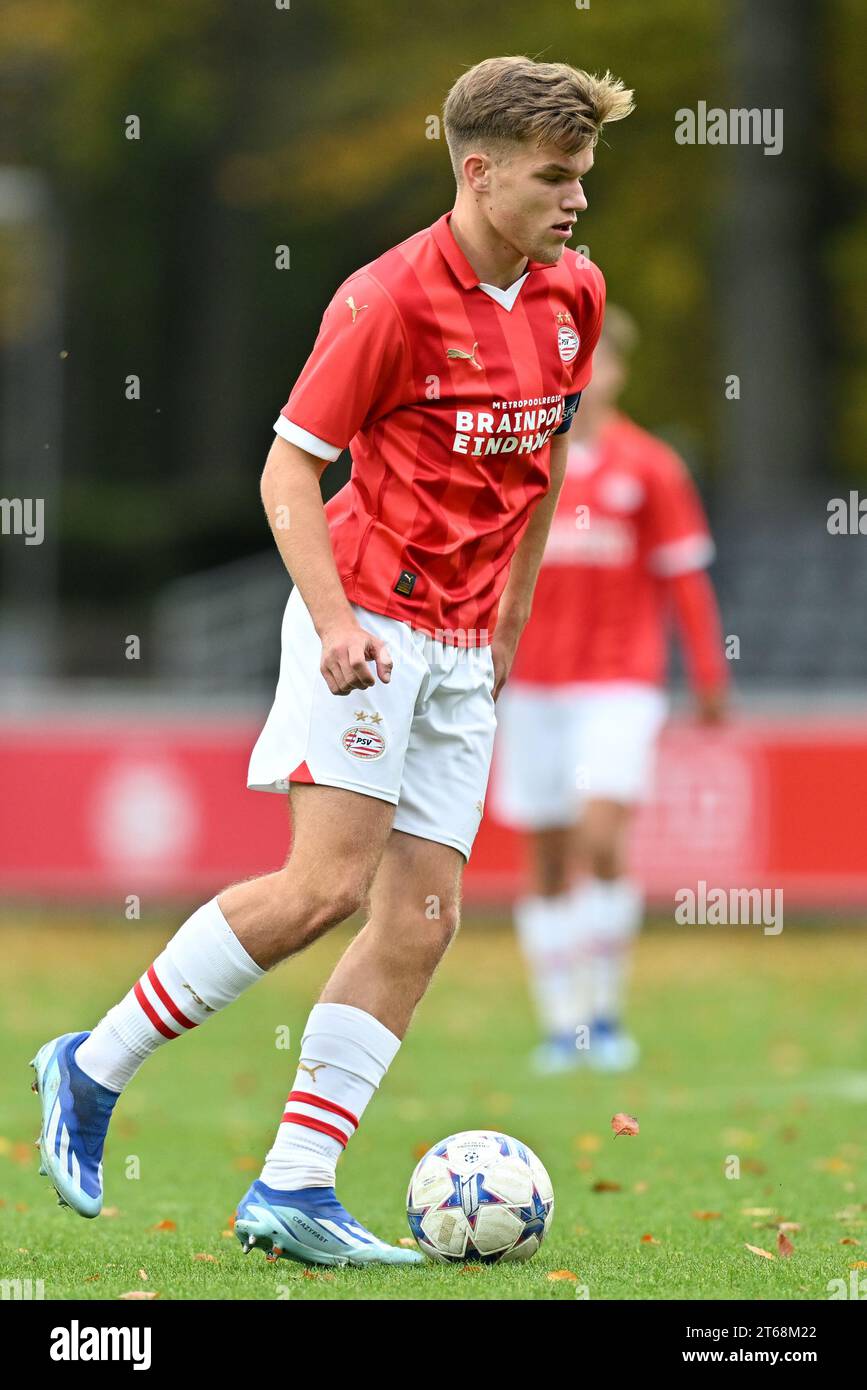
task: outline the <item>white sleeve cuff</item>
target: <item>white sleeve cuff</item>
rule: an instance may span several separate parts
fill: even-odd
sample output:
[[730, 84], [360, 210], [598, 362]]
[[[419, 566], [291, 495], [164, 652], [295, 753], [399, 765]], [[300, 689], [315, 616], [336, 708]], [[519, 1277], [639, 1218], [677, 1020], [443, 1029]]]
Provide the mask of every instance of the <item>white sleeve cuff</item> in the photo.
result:
[[655, 573], [667, 578], [705, 568], [712, 563], [715, 555], [715, 548], [710, 536], [703, 534], [694, 534], [672, 542], [658, 546], [648, 555], [648, 567]]
[[281, 414], [274, 425], [275, 432], [283, 438], [316, 457], [331, 462], [336, 461], [342, 452], [342, 448], [329, 443], [296, 425]]

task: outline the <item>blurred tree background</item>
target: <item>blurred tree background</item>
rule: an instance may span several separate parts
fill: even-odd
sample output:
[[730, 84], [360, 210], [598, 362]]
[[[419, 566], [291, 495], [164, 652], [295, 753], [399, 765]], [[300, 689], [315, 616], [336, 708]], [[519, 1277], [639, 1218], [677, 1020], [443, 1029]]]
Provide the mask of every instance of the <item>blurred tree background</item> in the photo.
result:
[[[3, 103], [0, 164], [41, 171], [49, 182], [63, 250], [62, 503], [58, 508], [59, 566], [69, 648], [95, 643], [108, 615], [122, 608], [127, 631], [143, 630], [153, 597], [168, 580], [269, 545], [257, 487], [274, 420], [312, 344], [324, 305], [344, 275], [432, 221], [453, 204], [454, 187], [444, 139], [428, 137], [449, 86], [465, 67], [492, 53], [520, 53], [615, 73], [636, 90], [637, 111], [604, 135], [577, 238], [606, 272], [610, 298], [628, 306], [642, 326], [642, 348], [625, 404], [640, 422], [671, 439], [689, 458], [711, 503], [736, 504], [734, 483], [727, 496], [723, 380], [746, 364], [732, 361], [726, 345], [754, 336], [748, 280], [740, 301], [725, 290], [751, 255], [750, 188], [785, 159], [789, 206], [803, 208], [809, 283], [791, 285], [791, 311], [809, 342], [817, 372], [808, 459], [794, 465], [794, 485], [848, 486], [864, 480], [867, 415], [867, 333], [862, 312], [867, 267], [860, 0], [771, 0], [722, 6], [702, 0], [593, 0], [587, 9], [565, 0], [518, 3], [376, 0], [178, 0], [5, 0], [0, 26]], [[794, 36], [788, 69], [777, 75], [786, 97], [786, 153], [679, 145], [673, 139], [677, 108], [734, 105], [741, 74], [754, 103], [782, 105], [773, 82], [762, 100], [766, 34], [750, 35], [751, 13], [773, 14]], [[764, 476], [763, 444], [757, 458], [744, 458], [744, 476]], [[346, 477], [346, 458], [325, 475], [329, 492]], [[767, 476], [784, 485], [790, 445]], [[141, 378], [141, 400], [126, 399], [128, 375]], [[92, 649], [80, 663], [67, 651], [66, 665], [102, 666]], [[140, 139], [125, 138], [129, 116], [141, 119]], [[280, 245], [290, 249], [291, 269], [275, 266]], [[7, 282], [15, 264], [4, 254], [0, 274]]]

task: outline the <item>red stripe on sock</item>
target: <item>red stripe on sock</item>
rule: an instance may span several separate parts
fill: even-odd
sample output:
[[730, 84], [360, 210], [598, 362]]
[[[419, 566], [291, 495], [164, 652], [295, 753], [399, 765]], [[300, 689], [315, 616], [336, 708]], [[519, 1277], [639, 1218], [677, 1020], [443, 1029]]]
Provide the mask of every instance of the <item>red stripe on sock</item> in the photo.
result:
[[171, 998], [157, 976], [153, 964], [148, 968], [147, 977], [159, 999], [178, 1023], [185, 1028], [190, 1029], [199, 1025], [185, 1016]]
[[314, 1129], [335, 1139], [345, 1148], [348, 1142], [348, 1137], [336, 1127], [303, 1114], [287, 1111], [282, 1118], [283, 1123], [290, 1122]]
[[305, 1103], [316, 1106], [337, 1115], [352, 1124], [353, 1128], [357, 1128], [359, 1123], [358, 1117], [336, 1103], [312, 1093], [293, 1090], [287, 1098], [287, 1104], [292, 1101]]
[[147, 998], [139, 980], [134, 987], [134, 995], [154, 1028], [169, 1040], [179, 1036], [169, 1029], [155, 1011]]

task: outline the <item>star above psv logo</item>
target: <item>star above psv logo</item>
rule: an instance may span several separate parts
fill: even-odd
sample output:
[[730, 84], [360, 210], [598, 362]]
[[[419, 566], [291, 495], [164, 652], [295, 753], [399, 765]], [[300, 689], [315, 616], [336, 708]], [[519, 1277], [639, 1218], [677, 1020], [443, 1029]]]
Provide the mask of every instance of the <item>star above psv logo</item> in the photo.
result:
[[350, 309], [352, 314], [352, 323], [354, 324], [359, 313], [363, 310], [369, 307], [368, 305], [356, 306], [354, 301], [354, 297], [350, 295], [350, 296], [346, 298], [345, 302]]
[[482, 365], [478, 363], [475, 357], [476, 350], [478, 346], [477, 340], [473, 345], [471, 353], [457, 348], [447, 348], [447, 358], [468, 360], [475, 369], [482, 370]]

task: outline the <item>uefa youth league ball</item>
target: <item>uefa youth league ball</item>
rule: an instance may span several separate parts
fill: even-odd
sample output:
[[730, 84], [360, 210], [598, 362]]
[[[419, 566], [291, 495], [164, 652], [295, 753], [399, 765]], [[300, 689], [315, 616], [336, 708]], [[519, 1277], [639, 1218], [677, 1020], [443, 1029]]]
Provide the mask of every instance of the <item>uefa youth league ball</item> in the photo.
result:
[[494, 1263], [503, 1260], [527, 1260], [538, 1250], [552, 1219], [554, 1204], [553, 1188], [548, 1173], [536, 1155], [526, 1145], [502, 1133], [489, 1131], [466, 1131], [450, 1136], [431, 1148], [416, 1166], [409, 1184], [407, 1203], [409, 1226], [422, 1252], [437, 1261]]

